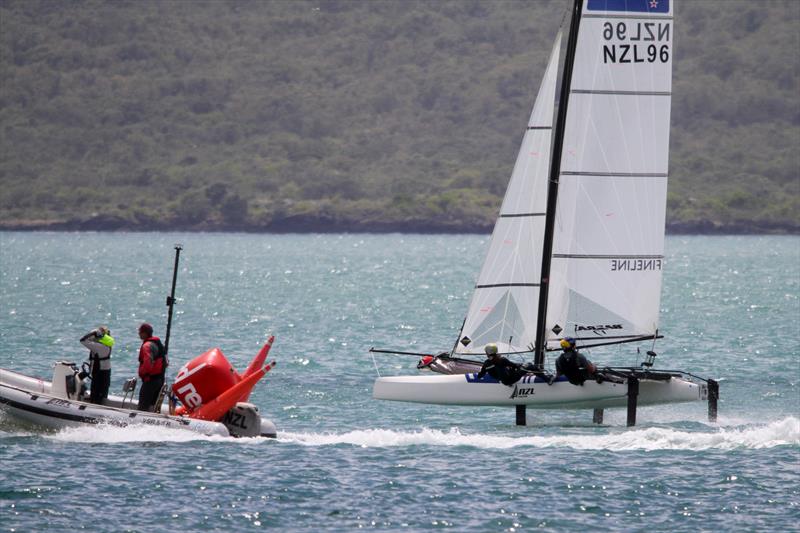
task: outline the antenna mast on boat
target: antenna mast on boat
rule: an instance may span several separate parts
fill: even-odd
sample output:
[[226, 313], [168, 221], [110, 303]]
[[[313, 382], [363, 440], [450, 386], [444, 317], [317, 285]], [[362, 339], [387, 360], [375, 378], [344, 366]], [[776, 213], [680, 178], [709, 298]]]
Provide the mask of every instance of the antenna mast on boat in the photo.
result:
[[559, 104], [549, 177], [541, 270], [541, 282], [539, 294], [534, 363], [537, 368], [543, 369], [546, 346], [546, 334], [547, 304], [555, 222], [555, 216], [564, 134], [575, 53], [582, 9], [583, 0], [574, 0], [564, 67], [562, 74], [562, 80]]
[[182, 249], [182, 245], [177, 243], [174, 247], [175, 251], [175, 256], [171, 292], [170, 296], [167, 297], [166, 304], [169, 307], [164, 346], [164, 350], [167, 354], [169, 351], [169, 343], [174, 305], [175, 303], [175, 296], [177, 276], [180, 253]]

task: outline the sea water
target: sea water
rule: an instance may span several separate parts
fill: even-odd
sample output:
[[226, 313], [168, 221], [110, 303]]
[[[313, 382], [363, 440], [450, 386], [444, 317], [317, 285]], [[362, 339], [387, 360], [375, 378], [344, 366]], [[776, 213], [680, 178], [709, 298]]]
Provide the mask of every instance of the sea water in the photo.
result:
[[[488, 241], [486, 236], [53, 233], [0, 233], [0, 367], [48, 378], [54, 360], [84, 361], [86, 352], [77, 339], [100, 323], [109, 326], [116, 341], [113, 353], [112, 394], [137, 371], [138, 324], [148, 320], [163, 338], [176, 242], [183, 245], [177, 282], [177, 301], [170, 341], [171, 371], [208, 348], [219, 347], [241, 372], [271, 332], [277, 337], [270, 358], [278, 362], [250, 398], [279, 427], [277, 440], [207, 437], [170, 429], [86, 427], [48, 433], [21, 426], [0, 414], [0, 531], [240, 531], [261, 529], [517, 531], [573, 529], [683, 531], [709, 530], [796, 531], [800, 511], [800, 237], [671, 237], [667, 239], [657, 367], [680, 369], [721, 380], [720, 420], [708, 423], [705, 402], [640, 408], [636, 428], [625, 427], [625, 410], [607, 410], [603, 426], [592, 425], [590, 411], [528, 411], [528, 426], [515, 427], [513, 409], [419, 405], [372, 400], [371, 389], [376, 375], [415, 374], [416, 356], [370, 356], [370, 347], [432, 353], [448, 350], [456, 339]], [[598, 365], [640, 363], [634, 346], [586, 353]]]

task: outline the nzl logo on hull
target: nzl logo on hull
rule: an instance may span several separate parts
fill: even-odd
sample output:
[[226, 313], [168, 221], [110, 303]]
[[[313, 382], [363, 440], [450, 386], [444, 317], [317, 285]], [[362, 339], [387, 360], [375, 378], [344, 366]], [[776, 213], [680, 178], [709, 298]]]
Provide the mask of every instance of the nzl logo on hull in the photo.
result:
[[534, 388], [532, 385], [525, 387], [526, 386], [521, 387], [515, 384], [512, 393], [509, 397], [509, 399], [521, 398], [525, 398], [534, 395]]

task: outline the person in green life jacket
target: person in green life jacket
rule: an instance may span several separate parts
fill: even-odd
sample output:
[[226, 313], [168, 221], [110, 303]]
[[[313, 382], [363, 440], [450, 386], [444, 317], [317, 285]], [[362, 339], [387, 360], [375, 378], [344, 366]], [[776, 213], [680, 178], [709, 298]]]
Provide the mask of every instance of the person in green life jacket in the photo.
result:
[[154, 411], [160, 393], [165, 381], [165, 373], [168, 365], [168, 361], [165, 348], [161, 341], [158, 337], [153, 336], [153, 327], [147, 323], [142, 323], [138, 329], [139, 336], [142, 341], [138, 357], [139, 365], [138, 374], [142, 381], [137, 409], [141, 411]]
[[80, 339], [80, 343], [89, 349], [90, 373], [91, 379], [90, 402], [96, 404], [102, 404], [104, 399], [108, 397], [108, 393], [110, 385], [111, 369], [111, 352], [114, 345], [114, 340], [110, 334], [110, 330], [105, 326], [101, 326], [89, 332]]

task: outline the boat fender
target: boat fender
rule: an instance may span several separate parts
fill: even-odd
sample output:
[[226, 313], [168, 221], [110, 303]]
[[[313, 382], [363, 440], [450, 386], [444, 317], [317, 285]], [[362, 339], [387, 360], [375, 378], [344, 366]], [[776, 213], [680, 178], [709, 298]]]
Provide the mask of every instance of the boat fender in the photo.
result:
[[237, 437], [256, 437], [261, 436], [261, 418], [259, 414], [258, 409], [255, 405], [243, 402], [239, 402], [225, 414], [221, 421], [225, 425], [232, 436]]
[[267, 419], [261, 418], [261, 432], [260, 436], [268, 438], [277, 438], [277, 430], [275, 425], [272, 421]]

